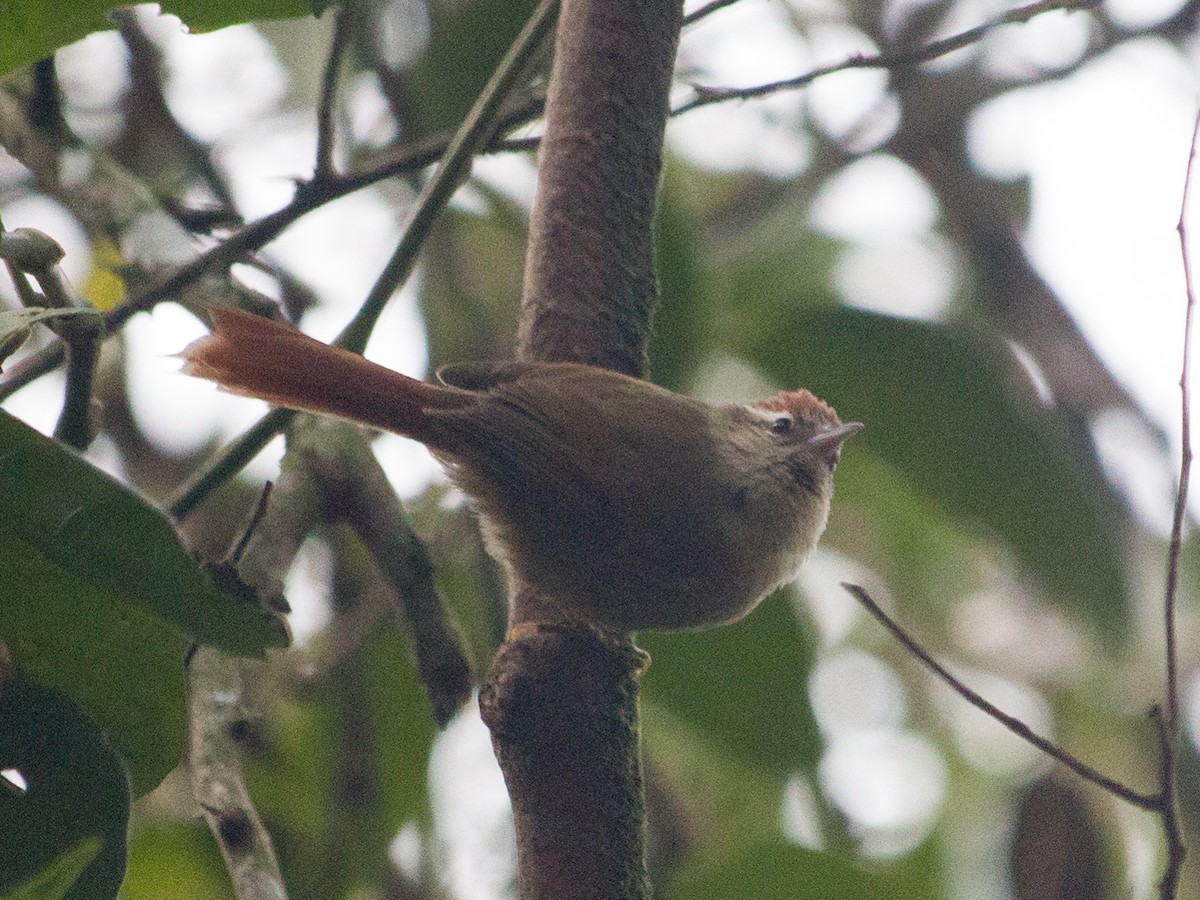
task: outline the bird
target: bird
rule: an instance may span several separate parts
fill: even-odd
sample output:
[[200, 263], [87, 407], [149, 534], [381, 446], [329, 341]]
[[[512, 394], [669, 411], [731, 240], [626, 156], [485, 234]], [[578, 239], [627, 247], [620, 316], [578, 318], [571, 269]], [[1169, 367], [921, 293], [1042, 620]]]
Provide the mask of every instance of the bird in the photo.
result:
[[550, 600], [561, 620], [582, 622], [612, 633], [706, 628], [743, 618], [768, 594], [793, 579], [825, 529], [830, 507], [833, 476], [844, 440], [864, 427], [858, 422], [843, 423], [833, 408], [804, 389], [785, 391], [749, 404], [710, 404], [621, 373], [580, 363], [525, 361], [469, 363], [438, 369], [439, 384], [413, 379], [336, 346], [324, 344], [283, 323], [227, 307], [210, 308], [213, 330], [181, 352], [186, 374], [214, 381], [223, 389], [286, 408], [342, 418], [411, 438], [426, 445], [478, 510], [487, 546], [507, 571], [511, 588], [522, 582]]

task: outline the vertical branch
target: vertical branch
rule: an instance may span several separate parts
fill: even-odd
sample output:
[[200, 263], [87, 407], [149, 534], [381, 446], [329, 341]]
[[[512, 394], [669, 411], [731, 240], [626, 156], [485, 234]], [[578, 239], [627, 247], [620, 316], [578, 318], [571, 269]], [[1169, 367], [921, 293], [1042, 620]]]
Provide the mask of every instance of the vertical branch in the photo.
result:
[[248, 686], [262, 679], [261, 664], [236, 659], [209, 647], [198, 647], [188, 665], [189, 727], [188, 765], [194, 797], [201, 808], [222, 852], [238, 900], [286, 900], [286, 892], [271, 839], [251, 801], [242, 776], [240, 753], [235, 737], [245, 728]]
[[93, 439], [96, 427], [93, 414], [100, 402], [93, 399], [93, 382], [103, 336], [103, 325], [100, 317], [81, 317], [74, 319], [64, 319], [56, 328], [66, 344], [66, 385], [63, 407], [54, 431], [54, 437], [65, 444], [81, 451], [86, 449]]
[[681, 0], [634, 3], [599, 0], [569, 0], [564, 4], [547, 101], [547, 125], [539, 159], [539, 188], [531, 218], [519, 343], [523, 357], [593, 363], [637, 376], [644, 373], [646, 339], [656, 298], [651, 231], [671, 79], [682, 16]]
[[627, 640], [613, 642], [582, 627], [541, 625], [511, 635], [501, 649], [480, 694], [480, 711], [492, 734], [492, 741], [512, 800], [518, 852], [518, 897], [522, 900], [642, 900], [650, 895], [644, 860], [644, 807], [638, 743], [637, 682], [649, 658]]
[[1156, 706], [1151, 711], [1151, 718], [1154, 725], [1160, 750], [1159, 767], [1159, 790], [1157, 811], [1161, 821], [1167, 846], [1167, 860], [1162, 877], [1159, 882], [1159, 900], [1176, 900], [1181, 873], [1187, 850], [1183, 843], [1177, 807], [1175, 759], [1173, 745], [1174, 737], [1164, 719], [1160, 707]]
[[[531, 218], [518, 353], [527, 359], [586, 362], [635, 375], [644, 374], [646, 342], [656, 298], [651, 231], [675, 53], [682, 20], [682, 0], [565, 0], [559, 22], [539, 166], [539, 187]], [[588, 900], [639, 900], [650, 895], [644, 860], [644, 803], [638, 741], [637, 683], [648, 659], [625, 635], [602, 635], [582, 623], [566, 622], [554, 601], [516, 584], [510, 612], [510, 632], [481, 691], [480, 706], [512, 799], [517, 833], [519, 897]]]
[[1189, 207], [1193, 172], [1197, 151], [1197, 141], [1200, 136], [1200, 115], [1198, 115], [1193, 131], [1187, 166], [1179, 221], [1177, 225], [1186, 287], [1186, 299], [1180, 384], [1181, 406], [1182, 448], [1178, 491], [1176, 499], [1168, 560], [1167, 582], [1165, 596], [1167, 730], [1173, 737], [1178, 731], [1178, 694], [1176, 614], [1179, 562], [1180, 558], [1192, 459], [1190, 424], [1190, 353], [1195, 303], [1195, 294], [1186, 220]]
[[341, 65], [350, 34], [350, 28], [355, 11], [351, 6], [352, 0], [347, 0], [346, 4], [336, 11], [332, 38], [322, 80], [320, 99], [317, 112], [317, 147], [313, 181], [319, 184], [327, 182], [336, 175], [334, 160], [335, 125], [334, 118], [337, 96], [337, 88]]

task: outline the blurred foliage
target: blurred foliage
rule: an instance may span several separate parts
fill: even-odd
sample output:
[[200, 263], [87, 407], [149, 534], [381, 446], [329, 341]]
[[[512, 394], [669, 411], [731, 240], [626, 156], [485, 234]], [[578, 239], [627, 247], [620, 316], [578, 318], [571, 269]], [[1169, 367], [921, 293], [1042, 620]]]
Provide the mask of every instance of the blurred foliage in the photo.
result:
[[[1061, 867], [1136, 874], [1122, 853], [1147, 838], [1106, 806], [1071, 799], [1046, 813], [1036, 764], [989, 768], [971, 755], [958, 704], [855, 608], [836, 582], [860, 579], [948, 662], [1013, 683], [1044, 704], [1053, 730], [1088, 760], [1139, 785], [1153, 783], [1156, 765], [1142, 712], [1156, 692], [1159, 634], [1145, 632], [1141, 580], [1161, 569], [1162, 540], [1134, 518], [1080, 433], [1101, 409], [1045, 403], [1015, 359], [1010, 322], [982, 299], [995, 295], [1041, 324], [1027, 281], [988, 281], [1014, 259], [990, 269], [966, 249], [988, 241], [953, 230], [970, 219], [954, 203], [1003, 211], [992, 227], [1018, 233], [1028, 214], [1028, 181], [983, 182], [989, 204], [933, 186], [965, 156], [964, 124], [977, 106], [1021, 83], [991, 74], [967, 52], [943, 70], [914, 70], [889, 90], [900, 110], [894, 138], [837, 137], [804, 112], [763, 114], [803, 143], [807, 161], [793, 177], [739, 169], [717, 172], [675, 155], [667, 160], [655, 232], [661, 303], [648, 350], [655, 380], [681, 391], [736, 372], [730, 392], [806, 385], [867, 428], [846, 446], [824, 552], [806, 571], [807, 597], [781, 591], [739, 624], [709, 632], [639, 636], [654, 662], [644, 677], [643, 721], [655, 881], [663, 898], [929, 898], [1003, 895], [1051, 857], [1041, 829], [1058, 822], [1087, 836], [1052, 848]], [[184, 646], [190, 638], [248, 654], [282, 642], [267, 615], [210, 582], [157, 510], [87, 463], [0, 414], [0, 670], [0, 768], [17, 767], [33, 786], [25, 796], [0, 790], [0, 891], [33, 881], [42, 896], [109, 897], [124, 871], [129, 798], [150, 791], [179, 760], [184, 732]], [[506, 834], [446, 835], [429, 773], [436, 732], [403, 629], [361, 613], [376, 590], [356, 542], [332, 528], [316, 538], [330, 564], [312, 577], [331, 616], [306, 646], [269, 654], [265, 708], [241, 736], [250, 791], [274, 839], [291, 895], [298, 897], [454, 897], [461, 868], [505, 866]], [[531, 0], [377, 2], [347, 55], [335, 128], [345, 159], [367, 158], [380, 132], [418, 141], [455, 127], [534, 4]], [[851, 244], [814, 226], [814, 196], [865, 149], [904, 160], [943, 208], [924, 234], [952, 244], [966, 271], [943, 310], [909, 318], [847, 306], [838, 276]], [[441, 364], [511, 355], [520, 303], [529, 181], [497, 174], [486, 170], [437, 221], [414, 284], [434, 370]], [[123, 898], [228, 898], [229, 876], [179, 773], [134, 804]], [[292, 137], [299, 86], [318, 84], [331, 16], [272, 32], [274, 53], [296, 93], [226, 129], [221, 145], [143, 146], [185, 172], [154, 183], [192, 186], [171, 208], [172, 227], [203, 219], [204, 199], [260, 177], [239, 161], [238, 127], [251, 145], [273, 129]], [[439, 587], [480, 671], [504, 634], [504, 583], [457, 492], [437, 483], [408, 503], [415, 529], [429, 545]], [[945, 797], [929, 817], [898, 826], [861, 818], [829, 784], [848, 731], [909, 737], [944, 767]], [[8, 165], [0, 170], [0, 205], [46, 194], [79, 218], [94, 262], [87, 293], [116, 304], [124, 295], [104, 280], [131, 268], [158, 273], [178, 259], [120, 221], [98, 226], [102, 202], [81, 215], [63, 181]], [[212, 445], [189, 452], [159, 448], [134, 413], [124, 359], [105, 359], [100, 372], [104, 451], [145, 490], [178, 483], [202, 464]], [[0, 69], [16, 69], [105, 24], [106, 3], [51, 5], [17, 1], [0, 26]], [[813, 710], [814, 683], [846, 650], [875, 661], [894, 682], [883, 700], [848, 690], [837, 709]], [[260, 0], [250, 3], [166, 4], [196, 29], [312, 11], [305, 1]], [[251, 275], [283, 297], [300, 287], [337, 312], [338, 253], [320, 261], [336, 276], [309, 286], [282, 242]], [[114, 155], [85, 176], [88, 201], [130, 181], [103, 179], [118, 166], [134, 182], [151, 177], [100, 130], [69, 145]], [[232, 490], [187, 522], [189, 546], [227, 546], [237, 513], [209, 514]], [[847, 4], [844, 27], [891, 35], [890, 7]], [[1190, 742], [1181, 761], [1184, 821], [1196, 829], [1200, 770]], [[305, 217], [338, 248], [353, 197]], [[1057, 352], [1079, 362], [1083, 381], [1103, 368], [1081, 337], [1058, 332]], [[1194, 633], [1197, 556], [1190, 546], [1184, 560], [1184, 621]], [[903, 28], [915, 37], [960, 7], [933, 2]], [[67, 121], [87, 121], [101, 100], [66, 95]], [[105, 112], [137, 131], [140, 113], [117, 98]], [[879, 805], [901, 820], [910, 795], [880, 791]], [[1117, 43], [1096, 10], [1091, 40]], [[926, 775], [893, 768], [897, 788]], [[308, 171], [290, 157], [279, 183]], [[811, 797], [798, 809], [786, 800], [799, 784]], [[233, 290], [217, 276], [203, 286], [215, 296]], [[492, 777], [482, 770], [457, 773], [471, 785]], [[202, 247], [215, 238], [199, 229], [187, 239]], [[506, 159], [528, 175], [532, 156]], [[398, 63], [389, 41], [414, 52]], [[905, 92], [928, 86], [936, 103]], [[808, 14], [791, 11], [799, 35]], [[395, 203], [385, 184], [373, 198]], [[394, 128], [371, 130], [379, 114]], [[465, 741], [456, 725], [444, 742]]]
[[740, 896], [751, 884], [755, 900], [873, 900], [878, 897], [887, 897], [891, 900], [929, 900], [937, 896], [935, 885], [923, 874], [915, 878], [902, 866], [892, 866], [880, 873], [871, 872], [842, 858], [782, 843], [764, 841], [752, 845], [735, 859], [716, 865], [700, 861], [681, 870], [662, 893], [664, 900], [707, 900], [711, 898]]
[[524, 259], [525, 225], [523, 214], [508, 200], [482, 186], [475, 186], [488, 206], [486, 216], [451, 210], [442, 216], [425, 247], [426, 274], [421, 283], [421, 307], [430, 343], [430, 368], [435, 371], [440, 366], [475, 359], [504, 359], [513, 355]]
[[343, 896], [385, 882], [390, 865], [384, 850], [406, 822], [429, 823], [426, 770], [435, 729], [425, 692], [416, 675], [404, 640], [394, 630], [377, 627], [356, 652], [302, 686], [281, 684], [266, 732], [255, 735], [247, 759], [249, 785], [275, 842], [284, 867], [310, 897]]
[[147, 821], [143, 816], [141, 822], [136, 821], [131, 833], [129, 868], [120, 895], [123, 900], [160, 900], [164, 897], [186, 897], [190, 900], [227, 900], [231, 896], [229, 876], [216, 845], [208, 831], [198, 819], [188, 824], [167, 821]]
[[468, 0], [464, 2], [447, 2], [440, 0], [429, 4], [429, 40], [424, 52], [416, 62], [407, 80], [412, 98], [412, 119], [405, 124], [414, 129], [414, 137], [457, 127], [490, 77], [495, 68], [536, 6], [535, 0]]
[[[1037, 402], [1031, 382], [1016, 377], [1016, 365], [996, 339], [950, 325], [893, 318], [845, 308], [808, 311], [796, 304], [755, 305], [745, 312], [758, 327], [737, 334], [742, 352], [757, 360], [779, 383], [805, 385], [834, 405], [847, 418], [869, 423], [857, 442], [879, 456], [955, 520], [985, 528], [1007, 542], [1033, 574], [1061, 600], [1115, 642], [1128, 632], [1128, 613], [1120, 547], [1122, 505], [1094, 459], [1078, 457], [1065, 438], [1066, 424]], [[788, 334], [785, 347], [774, 337]]]
[[642, 683], [646, 698], [664, 707], [728, 753], [752, 767], [783, 777], [794, 771], [811, 769], [820, 752], [815, 720], [804, 695], [814, 652], [811, 630], [802, 626], [783, 591], [764, 601], [755, 614], [726, 627], [693, 633], [644, 633], [638, 643], [651, 654], [653, 662]]

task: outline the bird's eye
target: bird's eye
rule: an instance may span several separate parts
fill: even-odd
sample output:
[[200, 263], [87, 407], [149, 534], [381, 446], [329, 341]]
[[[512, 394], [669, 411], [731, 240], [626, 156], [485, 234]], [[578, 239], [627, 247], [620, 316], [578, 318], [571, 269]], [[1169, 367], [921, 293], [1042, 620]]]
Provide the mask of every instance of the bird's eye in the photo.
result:
[[771, 423], [770, 427], [772, 432], [776, 434], [787, 434], [791, 429], [793, 421], [790, 417], [784, 416], [774, 419]]

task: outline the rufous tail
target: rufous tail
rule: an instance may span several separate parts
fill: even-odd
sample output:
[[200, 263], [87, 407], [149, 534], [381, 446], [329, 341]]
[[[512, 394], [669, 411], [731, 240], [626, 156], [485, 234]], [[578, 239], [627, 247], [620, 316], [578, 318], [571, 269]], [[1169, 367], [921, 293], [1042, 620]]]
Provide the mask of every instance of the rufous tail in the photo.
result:
[[263, 399], [276, 406], [345, 418], [411, 437], [436, 447], [439, 442], [426, 413], [431, 410], [461, 408], [477, 401], [470, 392], [441, 387], [407, 377], [343, 349], [324, 344], [287, 325], [225, 306], [208, 309], [214, 326], [211, 334], [192, 343], [182, 353], [184, 373], [216, 382], [228, 392]]

